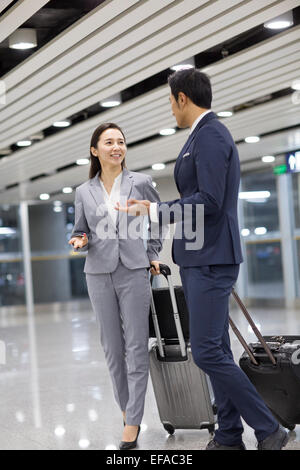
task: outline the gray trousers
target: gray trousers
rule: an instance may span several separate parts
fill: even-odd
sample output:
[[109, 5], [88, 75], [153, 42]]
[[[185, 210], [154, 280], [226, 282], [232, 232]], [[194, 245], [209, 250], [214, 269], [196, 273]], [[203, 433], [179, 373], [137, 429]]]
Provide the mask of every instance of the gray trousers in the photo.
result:
[[148, 350], [149, 328], [150, 286], [147, 268], [129, 270], [119, 261], [118, 267], [113, 273], [105, 274], [86, 274], [88, 291], [92, 306], [100, 324], [100, 339], [111, 376], [115, 398], [121, 410], [126, 412], [126, 424], [131, 425], [139, 425], [142, 419], [149, 372], [149, 355]]

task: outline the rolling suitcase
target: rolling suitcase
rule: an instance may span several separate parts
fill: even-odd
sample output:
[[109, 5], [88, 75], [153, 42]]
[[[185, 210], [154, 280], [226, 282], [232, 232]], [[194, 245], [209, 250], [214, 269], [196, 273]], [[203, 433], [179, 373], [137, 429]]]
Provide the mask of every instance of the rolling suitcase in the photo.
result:
[[254, 385], [261, 396], [275, 417], [282, 425], [290, 430], [294, 429], [296, 424], [300, 424], [300, 336], [262, 336], [250, 316], [245, 306], [234, 290], [233, 295], [257, 336], [259, 341], [251, 344], [247, 345], [234, 324], [232, 325], [235, 332], [246, 350], [240, 359], [240, 366]]
[[[188, 330], [188, 320], [185, 319], [186, 329], [182, 329], [181, 322], [187, 311], [181, 287], [174, 289], [171, 277], [170, 267], [160, 264], [160, 270], [168, 282], [169, 303], [172, 307], [168, 321], [161, 322], [162, 328], [157, 314], [156, 305], [161, 298], [166, 305], [166, 289], [156, 289], [152, 291], [151, 310], [153, 323], [152, 331], [156, 338], [150, 350], [150, 373], [161, 422], [169, 434], [173, 434], [176, 429], [207, 429], [212, 435], [215, 428], [216, 419], [215, 415], [216, 411], [213, 402], [213, 392], [208, 378], [204, 372], [196, 366], [193, 360], [190, 345], [187, 338]], [[179, 315], [178, 311], [177, 299], [180, 299], [183, 310]], [[175, 324], [175, 330], [169, 326]]]

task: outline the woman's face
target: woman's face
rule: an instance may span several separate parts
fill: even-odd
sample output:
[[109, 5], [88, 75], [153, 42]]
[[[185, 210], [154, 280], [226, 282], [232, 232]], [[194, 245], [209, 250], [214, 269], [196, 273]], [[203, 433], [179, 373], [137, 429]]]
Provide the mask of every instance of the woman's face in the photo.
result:
[[121, 132], [117, 129], [112, 128], [106, 130], [101, 134], [97, 145], [97, 149], [92, 147], [92, 151], [93, 155], [98, 157], [100, 161], [101, 166], [114, 166], [112, 167], [120, 166], [125, 157], [127, 149], [124, 138]]

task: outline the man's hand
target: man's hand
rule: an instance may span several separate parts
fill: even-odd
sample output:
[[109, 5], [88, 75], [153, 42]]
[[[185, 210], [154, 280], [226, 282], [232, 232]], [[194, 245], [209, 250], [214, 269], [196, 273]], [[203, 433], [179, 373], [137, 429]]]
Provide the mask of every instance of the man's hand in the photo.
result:
[[116, 203], [116, 205], [115, 209], [120, 211], [121, 212], [126, 212], [129, 214], [127, 215], [136, 216], [141, 216], [148, 215], [150, 210], [150, 201], [146, 200], [143, 200], [129, 199], [126, 206], [120, 206], [119, 202]]
[[160, 262], [158, 261], [152, 261], [150, 262], [151, 266], [150, 272], [153, 276], [161, 274], [160, 273]]
[[68, 243], [73, 246], [74, 249], [83, 248], [86, 244], [87, 246], [88, 241], [87, 234], [86, 236], [85, 232], [83, 236], [78, 236], [71, 238], [69, 242]]

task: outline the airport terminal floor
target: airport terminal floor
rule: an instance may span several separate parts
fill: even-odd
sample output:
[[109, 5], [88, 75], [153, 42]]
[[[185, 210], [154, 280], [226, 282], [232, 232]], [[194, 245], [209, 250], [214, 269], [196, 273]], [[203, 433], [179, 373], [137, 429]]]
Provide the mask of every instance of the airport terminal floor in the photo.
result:
[[[127, 424], [138, 423], [144, 396], [147, 354], [147, 278], [138, 274], [156, 259], [170, 267], [174, 286], [184, 283], [192, 322], [191, 338], [195, 360], [220, 388], [220, 427], [230, 429], [231, 434], [217, 433], [221, 443], [231, 439], [239, 429], [227, 395], [257, 429], [263, 442], [275, 430], [276, 422], [260, 423], [262, 403], [240, 373], [217, 349], [210, 353], [228, 305], [223, 300], [234, 284], [239, 297], [255, 307], [249, 309], [262, 335], [300, 335], [300, 0], [0, 0], [0, 450], [119, 450], [120, 441], [136, 444], [127, 436], [133, 428], [123, 428], [123, 417], [115, 401], [109, 371], [100, 342], [100, 329], [91, 305], [102, 323], [104, 343], [112, 347], [110, 366], [122, 407], [128, 402], [124, 369], [120, 360], [123, 344], [117, 306], [122, 314], [131, 389], [127, 409]], [[198, 405], [202, 391], [206, 423], [214, 419], [206, 379], [192, 361], [184, 361], [185, 373], [165, 361], [154, 383], [162, 404], [178, 417], [181, 403], [184, 417], [203, 424]], [[268, 364], [263, 371], [263, 379], [255, 384], [278, 416], [286, 404], [286, 425], [300, 422], [300, 364], [294, 362], [294, 351], [300, 351], [295, 339], [276, 346], [282, 367], [271, 383]], [[150, 376], [137, 450], [170, 451], [204, 450], [211, 438], [207, 430], [177, 429], [174, 435], [168, 435], [161, 422]], [[244, 316], [233, 304], [231, 315], [248, 344], [257, 341]], [[289, 434], [289, 441], [284, 450], [300, 450], [300, 423]], [[245, 423], [244, 442], [248, 450], [255, 450], [257, 443], [253, 429]], [[262, 446], [282, 447], [286, 436], [281, 430]], [[232, 349], [237, 364], [244, 349], [231, 331]], [[156, 222], [168, 223], [164, 215], [171, 217], [170, 231], [156, 230]], [[188, 318], [183, 295], [177, 309], [184, 319]], [[165, 316], [169, 327], [167, 302], [155, 302]], [[223, 347], [227, 350], [227, 337], [222, 330]], [[131, 207], [129, 199], [145, 203]], [[179, 346], [170, 344], [171, 352]]]
[[[0, 383], [1, 393], [0, 424], [0, 449], [17, 450], [113, 450], [118, 448], [123, 426], [122, 417], [114, 401], [108, 372], [99, 342], [99, 329], [89, 302], [60, 303], [36, 306], [35, 318], [27, 318], [24, 308], [6, 307], [0, 309], [0, 328], [6, 339], [6, 365], [1, 367]], [[149, 380], [144, 416], [137, 450], [204, 450], [209, 440], [209, 433], [205, 430], [177, 430], [173, 436], [169, 436], [160, 423], [151, 381]], [[254, 321], [264, 335], [281, 334], [293, 334], [300, 320], [300, 310], [250, 308]], [[236, 309], [232, 309], [231, 315], [248, 342], [255, 340], [243, 316]], [[296, 426], [294, 431], [289, 432], [289, 442], [285, 450], [300, 450], [300, 426]], [[244, 441], [248, 450], [256, 450], [256, 440], [252, 429], [245, 424]], [[235, 336], [231, 335], [234, 356], [237, 361], [242, 352], [242, 348]]]

